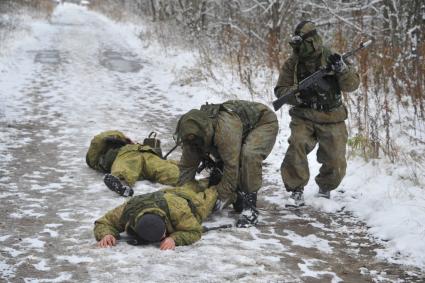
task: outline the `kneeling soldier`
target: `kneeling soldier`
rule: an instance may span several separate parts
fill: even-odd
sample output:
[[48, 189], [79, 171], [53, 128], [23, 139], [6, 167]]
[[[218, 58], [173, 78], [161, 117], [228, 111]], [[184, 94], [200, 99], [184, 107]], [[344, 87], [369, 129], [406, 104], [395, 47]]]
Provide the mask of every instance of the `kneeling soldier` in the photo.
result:
[[210, 215], [217, 200], [217, 193], [214, 187], [208, 188], [208, 180], [203, 180], [190, 182], [181, 187], [170, 188], [133, 197], [127, 202], [106, 213], [103, 217], [95, 221], [94, 234], [97, 241], [99, 241], [98, 246], [103, 247], [113, 246], [120, 237], [120, 233], [125, 231], [130, 235], [137, 237], [140, 241], [145, 243], [160, 242], [160, 250], [174, 249], [176, 246], [185, 245], [189, 245], [199, 240], [202, 234], [202, 221]]
[[122, 133], [118, 131], [105, 131], [95, 136], [92, 140], [86, 156], [86, 161], [89, 167], [104, 173], [111, 173], [105, 175], [104, 180], [107, 187], [121, 195], [126, 196], [132, 196], [134, 192], [131, 187], [139, 180], [146, 180], [172, 186], [176, 185], [179, 177], [179, 170], [176, 162], [162, 159], [161, 154], [158, 149], [151, 146], [134, 143]]
[[221, 166], [222, 177], [216, 186], [220, 204], [219, 208], [226, 207], [233, 202], [236, 212], [242, 212], [237, 223], [237, 227], [247, 227], [258, 223], [258, 212], [256, 208], [257, 193], [262, 184], [262, 162], [269, 154], [273, 148], [278, 130], [277, 118], [274, 112], [266, 106], [260, 103], [251, 102], [240, 100], [232, 100], [219, 104], [207, 104], [202, 106], [200, 110], [194, 109], [183, 115], [179, 120], [176, 131], [177, 144], [182, 142], [183, 151], [179, 165], [180, 171], [179, 185], [194, 179], [199, 165], [213, 159]]

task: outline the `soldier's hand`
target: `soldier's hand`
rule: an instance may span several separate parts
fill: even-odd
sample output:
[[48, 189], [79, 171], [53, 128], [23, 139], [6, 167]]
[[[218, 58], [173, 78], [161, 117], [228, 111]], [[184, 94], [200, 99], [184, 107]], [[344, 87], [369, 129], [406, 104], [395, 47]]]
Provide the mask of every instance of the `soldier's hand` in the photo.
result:
[[106, 235], [98, 242], [97, 246], [103, 248], [114, 246], [116, 245], [116, 238], [112, 235]]
[[340, 54], [336, 53], [329, 55], [328, 60], [330, 61], [332, 68], [332, 70], [336, 72], [336, 73], [340, 73], [345, 71], [347, 67], [342, 58]]
[[170, 249], [174, 250], [176, 245], [174, 239], [170, 237], [166, 237], [165, 239], [161, 241], [160, 246], [160, 250], [170, 250]]

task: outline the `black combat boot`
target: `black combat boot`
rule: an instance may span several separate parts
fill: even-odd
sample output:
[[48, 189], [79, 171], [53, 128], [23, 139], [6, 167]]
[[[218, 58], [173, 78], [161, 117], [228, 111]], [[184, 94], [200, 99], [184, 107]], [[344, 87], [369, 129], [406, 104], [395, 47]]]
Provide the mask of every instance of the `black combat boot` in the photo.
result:
[[330, 191], [323, 188], [319, 188], [319, 192], [315, 195], [318, 197], [329, 199], [330, 199]]
[[289, 199], [288, 198], [288, 203], [284, 206], [289, 207], [299, 207], [304, 206], [305, 202], [304, 204], [303, 188], [298, 188], [294, 190], [293, 190]]
[[104, 178], [104, 182], [107, 187], [111, 190], [119, 194], [120, 195], [125, 197], [132, 196], [134, 193], [133, 189], [122, 181], [117, 177], [113, 175], [109, 174], [105, 174]]
[[244, 206], [243, 199], [240, 193], [237, 194], [237, 198], [236, 200], [233, 204], [233, 208], [236, 213], [241, 213], [243, 210]]
[[238, 192], [243, 200], [243, 209], [236, 224], [236, 227], [241, 228], [246, 228], [251, 226], [255, 226], [258, 222], [258, 217], [259, 213], [256, 207], [257, 194], [256, 192], [250, 193], [242, 192]]

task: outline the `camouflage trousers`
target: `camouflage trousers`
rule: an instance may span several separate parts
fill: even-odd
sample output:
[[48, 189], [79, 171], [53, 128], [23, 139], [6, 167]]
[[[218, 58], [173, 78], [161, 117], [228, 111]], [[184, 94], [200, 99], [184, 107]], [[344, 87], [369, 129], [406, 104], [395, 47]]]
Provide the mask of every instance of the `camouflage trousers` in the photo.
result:
[[148, 151], [142, 151], [138, 150], [140, 146], [138, 145], [127, 145], [120, 149], [117, 156], [112, 165], [111, 170], [111, 174], [127, 182], [131, 187], [139, 180], [147, 180], [167, 185], [175, 186], [177, 184], [179, 177], [179, 170], [176, 161], [166, 160], [162, 159], [156, 155]]
[[314, 123], [312, 121], [292, 116], [290, 125], [291, 135], [288, 141], [289, 146], [281, 166], [281, 172], [283, 181], [287, 191], [292, 191], [299, 188], [303, 188], [308, 182], [310, 176], [307, 156], [315, 147], [318, 143], [317, 160], [322, 165], [318, 174], [315, 179], [319, 187], [327, 191], [337, 188], [345, 175], [346, 171], [346, 146], [348, 135], [345, 122], [325, 124]]
[[278, 122], [275, 113], [270, 110], [266, 110], [256, 125], [254, 129], [249, 132], [242, 145], [240, 159], [240, 164], [239, 187], [241, 191], [248, 192], [256, 192], [262, 187], [262, 163], [270, 153], [275, 143], [278, 130]]

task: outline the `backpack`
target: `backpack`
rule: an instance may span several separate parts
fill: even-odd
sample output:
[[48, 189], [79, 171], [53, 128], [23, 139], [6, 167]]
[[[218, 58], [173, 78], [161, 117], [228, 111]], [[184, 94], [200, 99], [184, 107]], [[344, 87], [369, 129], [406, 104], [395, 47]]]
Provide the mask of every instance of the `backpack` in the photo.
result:
[[99, 171], [105, 172], [105, 173], [109, 172], [113, 161], [114, 160], [119, 149], [125, 145], [133, 142], [121, 132], [114, 130], [109, 130], [101, 133], [95, 136], [91, 141], [89, 149], [86, 155], [86, 162], [89, 167]]

